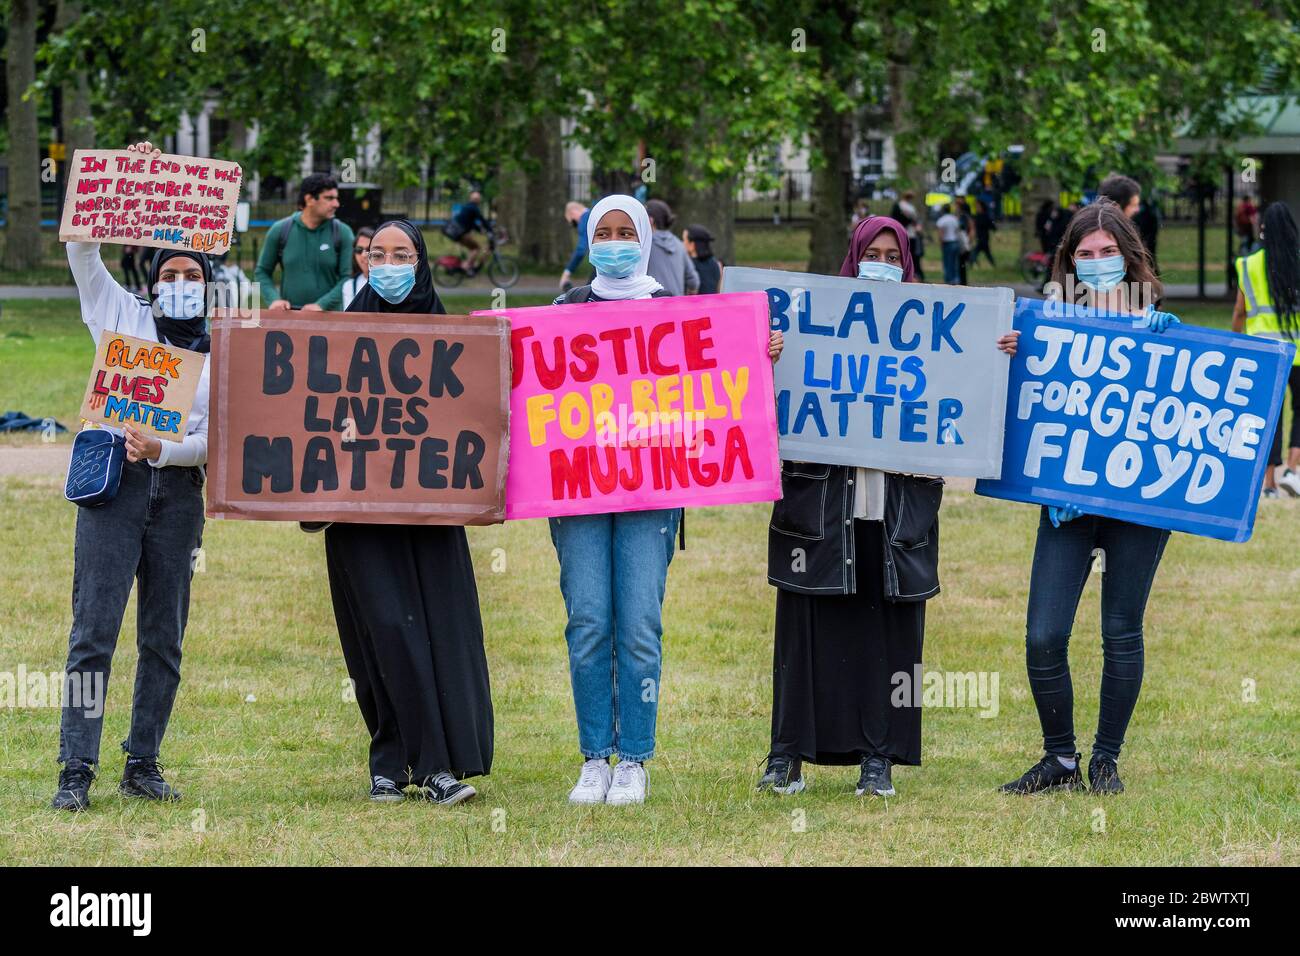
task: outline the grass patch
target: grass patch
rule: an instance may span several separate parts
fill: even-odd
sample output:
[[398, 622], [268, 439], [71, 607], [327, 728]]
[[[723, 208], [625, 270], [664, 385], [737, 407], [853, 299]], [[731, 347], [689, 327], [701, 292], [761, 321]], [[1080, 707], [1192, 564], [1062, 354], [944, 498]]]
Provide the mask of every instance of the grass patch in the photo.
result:
[[[1008, 800], [993, 790], [1036, 760], [1042, 740], [1024, 672], [1024, 620], [1036, 511], [1030, 507], [951, 492], [943, 508], [943, 594], [929, 604], [925, 668], [999, 674], [997, 716], [980, 717], [977, 708], [927, 710], [924, 723], [924, 767], [896, 772], [900, 797], [885, 803], [858, 800], [850, 768], [808, 768], [809, 792], [785, 801], [752, 791], [769, 736], [774, 591], [765, 582], [767, 506], [692, 509], [689, 548], [673, 561], [665, 610], [665, 667], [650, 802], [641, 808], [571, 808], [564, 801], [579, 766], [556, 561], [543, 521], [469, 529], [481, 597], [496, 714], [496, 761], [477, 801], [448, 810], [413, 803], [375, 806], [366, 801], [366, 736], [355, 703], [348, 701], [319, 538], [279, 523], [208, 521], [187, 633], [184, 678], [162, 756], [186, 800], [168, 808], [131, 803], [114, 794], [134, 677], [134, 597], [127, 612], [110, 687], [102, 753], [105, 762], [89, 813], [75, 817], [46, 810], [57, 772], [58, 711], [0, 707], [0, 747], [7, 785], [0, 789], [0, 842], [7, 862], [54, 864], [588, 864], [869, 863], [1031, 865], [1299, 864], [1294, 736], [1300, 716], [1296, 543], [1300, 501], [1262, 506], [1253, 540], [1241, 546], [1175, 534], [1165, 555], [1147, 615], [1147, 675], [1121, 763], [1130, 792], [1106, 801], [1079, 794]], [[0, 559], [9, 585], [0, 609], [0, 672], [58, 672], [64, 664], [69, 626], [75, 508], [63, 501], [55, 474], [0, 478]], [[92, 351], [74, 302], [5, 302], [0, 317], [0, 408], [74, 416]], [[1086, 755], [1095, 724], [1100, 668], [1099, 580], [1093, 576], [1082, 602], [1072, 647], [1078, 733]]]

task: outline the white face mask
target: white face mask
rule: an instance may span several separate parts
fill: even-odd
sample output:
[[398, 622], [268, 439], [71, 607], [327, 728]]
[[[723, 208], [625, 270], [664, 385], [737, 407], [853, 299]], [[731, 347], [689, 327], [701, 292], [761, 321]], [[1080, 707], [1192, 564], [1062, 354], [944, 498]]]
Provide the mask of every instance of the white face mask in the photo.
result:
[[179, 279], [172, 282], [160, 282], [156, 285], [157, 301], [159, 309], [163, 316], [173, 319], [194, 319], [203, 313], [205, 294], [205, 286], [204, 282]]
[[858, 278], [899, 282], [903, 281], [903, 270], [901, 266], [875, 261], [860, 261], [858, 265]]

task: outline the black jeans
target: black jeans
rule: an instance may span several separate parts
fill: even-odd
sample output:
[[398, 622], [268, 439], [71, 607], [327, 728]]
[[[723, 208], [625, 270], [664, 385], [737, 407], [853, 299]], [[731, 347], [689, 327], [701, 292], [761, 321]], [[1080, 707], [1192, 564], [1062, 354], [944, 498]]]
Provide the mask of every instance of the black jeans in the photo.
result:
[[[1300, 366], [1293, 365], [1289, 374], [1289, 382], [1292, 416], [1290, 425], [1289, 448], [1295, 448], [1300, 447]], [[1269, 461], [1270, 466], [1277, 466], [1283, 464], [1282, 449], [1283, 417], [1280, 409]]]
[[1077, 751], [1073, 723], [1073, 691], [1068, 661], [1068, 644], [1079, 600], [1091, 569], [1094, 549], [1102, 549], [1104, 565], [1101, 600], [1101, 625], [1104, 656], [1098, 725], [1093, 753], [1117, 759], [1140, 691], [1144, 666], [1143, 617], [1150, 589], [1170, 532], [1088, 514], [1053, 528], [1044, 507], [1041, 513], [1028, 598], [1026, 657], [1028, 675], [1044, 736], [1045, 753], [1070, 757]]
[[[125, 462], [117, 497], [98, 508], [78, 508], [74, 553], [73, 618], [66, 669], [68, 680], [107, 689], [113, 656], [133, 582], [138, 580], [137, 621], [138, 660], [129, 737], [121, 746], [132, 757], [157, 757], [180, 681], [182, 635], [187, 621], [193, 562], [200, 544], [204, 520], [201, 467], [154, 467], [145, 462]], [[98, 765], [104, 701], [99, 699], [95, 708], [74, 705], [65, 697], [60, 733], [59, 762], [74, 758]]]

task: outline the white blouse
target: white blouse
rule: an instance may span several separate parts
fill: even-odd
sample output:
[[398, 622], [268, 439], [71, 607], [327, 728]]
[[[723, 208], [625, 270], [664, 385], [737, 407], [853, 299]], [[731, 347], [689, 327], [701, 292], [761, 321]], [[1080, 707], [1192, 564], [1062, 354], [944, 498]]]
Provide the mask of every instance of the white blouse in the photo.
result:
[[[83, 321], [96, 343], [105, 329], [147, 340], [160, 341], [151, 307], [118, 284], [101, 260], [99, 243], [67, 242], [66, 249], [71, 270], [79, 292]], [[208, 446], [209, 362], [205, 356], [204, 366], [186, 428], [186, 434], [180, 442], [161, 438], [161, 451], [157, 460], [148, 462], [154, 467], [203, 465], [207, 462]], [[106, 429], [120, 435], [125, 434], [122, 428], [103, 424]]]

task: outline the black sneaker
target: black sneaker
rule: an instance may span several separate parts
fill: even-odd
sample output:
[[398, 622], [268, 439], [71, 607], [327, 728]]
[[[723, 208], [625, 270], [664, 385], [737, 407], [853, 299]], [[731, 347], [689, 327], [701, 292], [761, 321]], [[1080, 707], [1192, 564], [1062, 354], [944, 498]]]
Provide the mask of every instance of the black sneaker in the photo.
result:
[[453, 805], [473, 798], [477, 792], [472, 786], [456, 780], [452, 774], [446, 771], [442, 771], [425, 779], [419, 786], [420, 795], [425, 799], [443, 805]]
[[378, 802], [399, 802], [405, 800], [405, 795], [401, 789], [397, 787], [394, 781], [386, 777], [375, 775], [372, 779], [372, 785], [369, 796], [370, 800]]
[[896, 792], [892, 784], [890, 760], [880, 755], [868, 755], [862, 759], [860, 777], [855, 792], [857, 796], [869, 795], [887, 797], [894, 796]]
[[770, 790], [775, 793], [783, 795], [792, 795], [803, 791], [806, 787], [801, 775], [801, 759], [772, 753], [767, 759], [766, 770], [758, 782], [756, 790], [761, 791]]
[[1017, 780], [1003, 785], [999, 788], [1002, 793], [1030, 794], [1042, 791], [1058, 789], [1074, 790], [1083, 789], [1083, 784], [1079, 764], [1082, 755], [1076, 753], [1074, 758], [1076, 763], [1075, 768], [1071, 770], [1062, 765], [1056, 755], [1047, 754]]
[[119, 790], [122, 795], [130, 797], [138, 797], [157, 801], [172, 802], [181, 800], [181, 794], [166, 783], [162, 775], [162, 767], [155, 758], [127, 758]]
[[1088, 769], [1088, 776], [1091, 792], [1095, 794], [1115, 794], [1122, 793], [1125, 788], [1118, 775], [1116, 761], [1109, 757], [1095, 754], [1091, 757]]
[[82, 811], [89, 807], [88, 790], [96, 775], [93, 766], [81, 760], [73, 758], [68, 760], [59, 774], [58, 789], [52, 800], [51, 807], [59, 810]]

